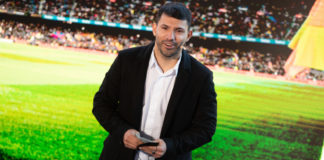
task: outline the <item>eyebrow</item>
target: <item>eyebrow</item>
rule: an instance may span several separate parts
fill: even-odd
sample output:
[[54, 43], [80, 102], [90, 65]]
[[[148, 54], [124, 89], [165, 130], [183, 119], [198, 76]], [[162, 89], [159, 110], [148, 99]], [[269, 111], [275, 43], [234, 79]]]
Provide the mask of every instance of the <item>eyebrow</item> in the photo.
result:
[[[185, 28], [181, 27], [177, 27], [174, 29], [179, 30], [177, 29], [185, 30]], [[162, 27], [169, 27], [169, 25], [165, 24], [161, 24]]]

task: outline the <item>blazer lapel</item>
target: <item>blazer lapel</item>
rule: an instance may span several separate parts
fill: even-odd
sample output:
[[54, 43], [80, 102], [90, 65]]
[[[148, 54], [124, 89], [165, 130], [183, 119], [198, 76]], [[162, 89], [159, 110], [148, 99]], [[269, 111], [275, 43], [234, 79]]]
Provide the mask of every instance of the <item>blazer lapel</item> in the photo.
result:
[[176, 79], [170, 98], [165, 116], [164, 122], [162, 127], [161, 136], [164, 136], [170, 125], [170, 124], [172, 121], [176, 107], [179, 105], [178, 103], [181, 98], [182, 93], [187, 85], [187, 81], [188, 82], [191, 70], [190, 60], [190, 56], [183, 50], [182, 55], [182, 60], [181, 60], [178, 72]]
[[135, 101], [136, 109], [136, 126], [134, 126], [138, 129], [140, 129], [142, 113], [143, 101], [144, 97], [145, 87], [146, 75], [149, 61], [152, 51], [154, 44], [154, 42], [145, 47], [145, 48], [143, 52], [138, 54], [137, 59], [138, 72], [137, 72], [135, 77], [134, 75], [134, 84], [138, 85], [136, 87], [137, 95], [133, 95], [136, 97], [136, 103]]

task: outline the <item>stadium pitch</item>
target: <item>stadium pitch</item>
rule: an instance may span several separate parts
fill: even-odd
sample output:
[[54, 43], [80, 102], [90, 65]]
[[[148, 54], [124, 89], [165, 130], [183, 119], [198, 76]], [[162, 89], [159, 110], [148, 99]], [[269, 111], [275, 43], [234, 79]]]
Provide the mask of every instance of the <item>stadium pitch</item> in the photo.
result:
[[[100, 153], [103, 146], [103, 140], [108, 134], [97, 122], [91, 112], [93, 97], [99, 86], [106, 72], [113, 61], [113, 57], [105, 55], [77, 52], [69, 50], [39, 47], [20, 44], [6, 43], [0, 43], [0, 159], [98, 159]], [[324, 88], [316, 86], [274, 80], [222, 72], [214, 72], [215, 89], [218, 95], [218, 120], [217, 129], [212, 141], [200, 148], [193, 151], [193, 160], [210, 160], [219, 159], [226, 160], [253, 159], [300, 160], [320, 158], [324, 136]]]

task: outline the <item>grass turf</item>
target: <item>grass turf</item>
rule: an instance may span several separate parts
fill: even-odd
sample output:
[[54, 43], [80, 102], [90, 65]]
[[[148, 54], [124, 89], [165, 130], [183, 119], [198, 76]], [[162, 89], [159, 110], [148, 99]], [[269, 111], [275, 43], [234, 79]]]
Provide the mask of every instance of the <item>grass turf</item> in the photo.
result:
[[[91, 114], [92, 104], [92, 99], [99, 86], [102, 78], [114, 59], [108, 56], [73, 52], [60, 49], [52, 49], [16, 44], [0, 43], [0, 154], [2, 159], [98, 159], [104, 140], [108, 133], [104, 131]], [[324, 115], [323, 104], [324, 88], [300, 84], [240, 75], [230, 73], [214, 72], [215, 87], [218, 94], [218, 125], [213, 141], [193, 151], [193, 159], [308, 159], [319, 159], [324, 136]]]

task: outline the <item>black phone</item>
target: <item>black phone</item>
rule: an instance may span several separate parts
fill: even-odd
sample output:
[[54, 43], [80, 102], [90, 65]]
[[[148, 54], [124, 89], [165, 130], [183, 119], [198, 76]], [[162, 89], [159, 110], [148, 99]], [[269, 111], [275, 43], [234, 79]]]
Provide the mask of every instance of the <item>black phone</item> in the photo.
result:
[[144, 143], [154, 142], [154, 138], [153, 137], [149, 135], [144, 132], [140, 131], [142, 132], [136, 133], [136, 137], [142, 141]]
[[142, 131], [138, 133], [137, 132], [136, 137], [142, 141], [144, 143], [138, 146], [137, 145], [137, 150], [139, 147], [148, 146], [157, 146], [160, 144], [157, 142], [155, 142], [153, 137], [149, 135]]
[[139, 145], [138, 147], [149, 146], [157, 146], [160, 144], [157, 142], [147, 142], [149, 143], [144, 143]]

